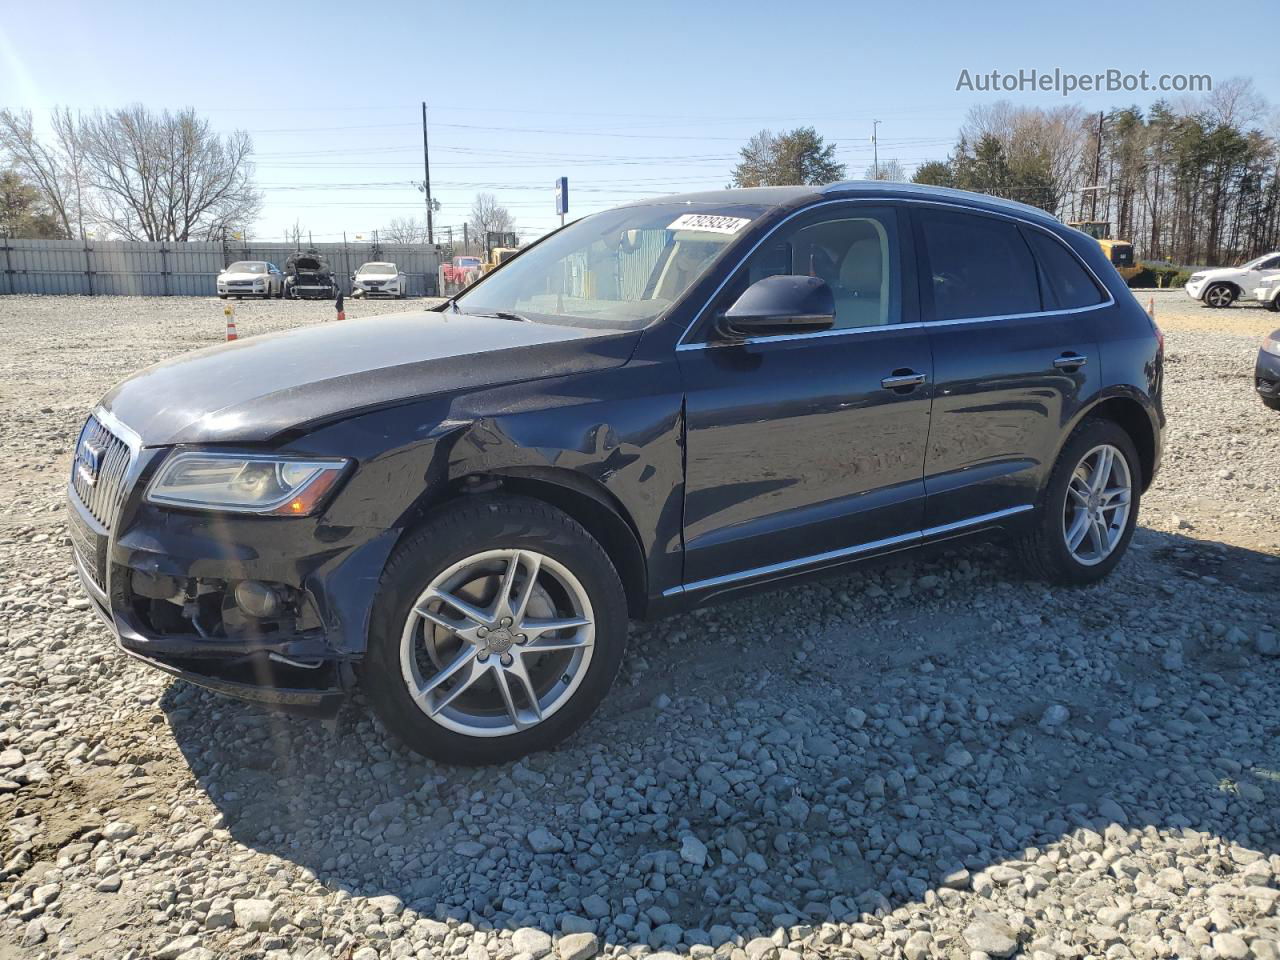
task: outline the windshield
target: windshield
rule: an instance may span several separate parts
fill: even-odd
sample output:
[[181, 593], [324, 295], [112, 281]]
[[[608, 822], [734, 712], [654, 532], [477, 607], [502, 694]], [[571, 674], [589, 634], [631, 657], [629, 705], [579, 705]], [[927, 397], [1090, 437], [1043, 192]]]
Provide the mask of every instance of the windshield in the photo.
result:
[[264, 274], [269, 271], [265, 262], [258, 262], [242, 261], [240, 262], [234, 262], [224, 269], [226, 273], [233, 273]]
[[720, 253], [754, 220], [768, 208], [760, 205], [664, 203], [625, 207], [590, 216], [559, 231], [515, 259], [457, 300], [459, 310], [476, 314], [515, 313], [534, 321], [626, 330], [643, 328], [663, 313], [710, 267]]
[[357, 272], [363, 274], [386, 275], [394, 275], [397, 271], [396, 264], [380, 262], [373, 262], [362, 265]]

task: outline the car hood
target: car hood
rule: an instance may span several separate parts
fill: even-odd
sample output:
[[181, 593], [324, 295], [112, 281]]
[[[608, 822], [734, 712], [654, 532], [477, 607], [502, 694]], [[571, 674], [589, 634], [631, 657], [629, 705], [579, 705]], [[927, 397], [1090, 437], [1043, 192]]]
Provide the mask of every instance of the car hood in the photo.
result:
[[1216, 268], [1202, 271], [1193, 271], [1194, 275], [1201, 278], [1206, 281], [1223, 280], [1240, 280], [1247, 276], [1248, 271], [1237, 268]]
[[627, 362], [641, 335], [468, 315], [427, 311], [379, 316], [329, 323], [249, 338], [188, 353], [143, 370], [110, 390], [100, 405], [138, 435], [145, 447], [182, 443], [257, 442], [268, 440], [285, 430], [339, 417], [370, 408], [442, 393], [609, 368]]

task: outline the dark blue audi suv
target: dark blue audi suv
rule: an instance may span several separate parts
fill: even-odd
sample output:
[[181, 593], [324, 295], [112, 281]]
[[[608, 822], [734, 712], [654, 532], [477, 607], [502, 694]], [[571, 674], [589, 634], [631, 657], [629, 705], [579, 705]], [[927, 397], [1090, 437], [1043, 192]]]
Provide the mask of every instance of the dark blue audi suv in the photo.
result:
[[609, 689], [623, 656], [629, 622], [895, 551], [974, 534], [1003, 534], [1031, 573], [1067, 587], [1099, 580], [1122, 559], [1162, 453], [1162, 337], [1095, 243], [1037, 208], [962, 192], [884, 182], [698, 193], [640, 202], [587, 217], [551, 233], [437, 309], [306, 327], [193, 352], [137, 373], [102, 397], [79, 437], [68, 492], [75, 563], [90, 597], [126, 652], [157, 668], [226, 694], [323, 714], [359, 683], [388, 728], [421, 753], [456, 764], [498, 762], [552, 746], [582, 725]]

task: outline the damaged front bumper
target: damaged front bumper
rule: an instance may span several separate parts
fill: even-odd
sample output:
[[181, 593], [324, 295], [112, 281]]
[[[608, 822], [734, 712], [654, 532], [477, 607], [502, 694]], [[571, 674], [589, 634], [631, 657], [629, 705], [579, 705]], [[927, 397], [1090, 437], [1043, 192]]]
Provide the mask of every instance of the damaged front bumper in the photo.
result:
[[[70, 486], [67, 495], [75, 568], [87, 595], [124, 652], [164, 672], [219, 693], [297, 713], [325, 716], [334, 714], [355, 682], [355, 665], [362, 656], [373, 589], [394, 540], [389, 534], [327, 528], [322, 522], [303, 518], [227, 518], [169, 511], [136, 501], [122, 516], [118, 535], [103, 529]], [[255, 621], [236, 606], [233, 588], [243, 581], [272, 584], [288, 599], [283, 612], [269, 621]], [[161, 599], [169, 588], [153, 589], [155, 583], [173, 585], [173, 597]]]

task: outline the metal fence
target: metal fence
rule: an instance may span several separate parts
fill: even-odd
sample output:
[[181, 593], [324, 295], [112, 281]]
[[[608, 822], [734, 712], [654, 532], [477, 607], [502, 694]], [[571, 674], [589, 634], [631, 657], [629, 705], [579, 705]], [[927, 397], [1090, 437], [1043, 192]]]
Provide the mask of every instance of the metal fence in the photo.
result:
[[[267, 260], [283, 269], [288, 257], [299, 249], [285, 243], [157, 242], [52, 240], [0, 238], [0, 294], [127, 295], [152, 296], [215, 296], [215, 277], [225, 264], [237, 260]], [[327, 260], [346, 293], [350, 294], [350, 276], [362, 263], [373, 260], [394, 262], [406, 274], [410, 296], [436, 295], [440, 254], [434, 247], [424, 244], [317, 243], [312, 246]]]

